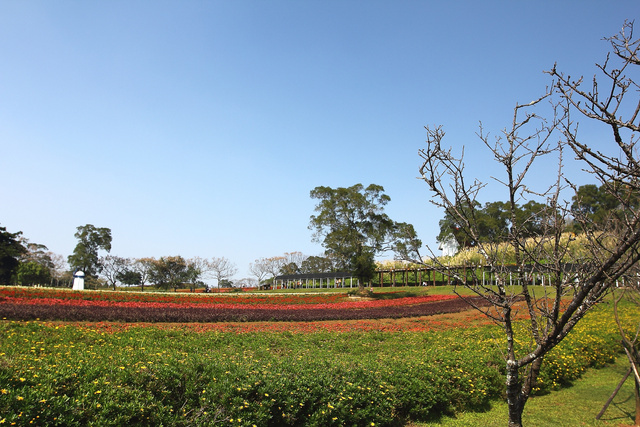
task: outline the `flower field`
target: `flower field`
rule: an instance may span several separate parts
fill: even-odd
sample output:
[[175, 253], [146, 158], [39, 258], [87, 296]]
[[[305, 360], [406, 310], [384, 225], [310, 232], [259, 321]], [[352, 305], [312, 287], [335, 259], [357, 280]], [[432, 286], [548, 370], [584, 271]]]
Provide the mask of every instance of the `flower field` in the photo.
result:
[[0, 288], [0, 317], [15, 320], [107, 321], [142, 322], [226, 322], [249, 321], [305, 321], [398, 318], [421, 316], [460, 311], [468, 309], [468, 304], [452, 295], [410, 296], [393, 299], [369, 300], [355, 300], [342, 293], [303, 295], [305, 294], [275, 295], [220, 295], [148, 293], [100, 292], [18, 288]]
[[[480, 410], [502, 395], [504, 377], [500, 331], [472, 311], [423, 317], [302, 322], [184, 323], [75, 322], [3, 319], [0, 324], [0, 423], [7, 425], [112, 426], [129, 425], [209, 425], [264, 426], [401, 425], [411, 420], [425, 420], [456, 411]], [[616, 357], [618, 336], [607, 305], [590, 314], [545, 360], [540, 391], [556, 388], [578, 377], [589, 366], [600, 366]], [[27, 310], [46, 304], [16, 304]], [[333, 304], [348, 303], [338, 296]], [[376, 309], [396, 308], [391, 304]], [[313, 311], [284, 309], [288, 312]], [[629, 312], [630, 319], [640, 313]], [[2, 295], [8, 299], [22, 296]], [[367, 306], [352, 310], [368, 310]]]

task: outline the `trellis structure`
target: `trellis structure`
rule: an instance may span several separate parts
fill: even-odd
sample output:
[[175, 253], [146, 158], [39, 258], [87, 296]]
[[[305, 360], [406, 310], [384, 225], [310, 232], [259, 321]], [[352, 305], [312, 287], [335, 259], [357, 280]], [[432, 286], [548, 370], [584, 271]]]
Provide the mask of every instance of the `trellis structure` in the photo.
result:
[[[515, 265], [506, 265], [499, 271], [491, 271], [490, 267], [478, 266], [460, 265], [456, 266], [426, 267], [428, 266], [377, 270], [376, 275], [377, 283], [371, 282], [365, 285], [370, 286], [411, 286], [462, 285], [474, 280], [483, 285], [488, 285], [501, 283], [511, 285], [520, 285], [524, 279], [530, 284], [547, 285], [551, 280], [551, 271], [540, 267], [535, 271], [530, 271], [520, 274]], [[274, 288], [324, 288], [359, 287], [359, 280], [350, 272], [332, 272], [328, 273], [294, 274], [275, 276], [273, 283]], [[564, 264], [564, 272], [576, 271], [577, 265], [571, 264]]]
[[273, 282], [276, 289], [283, 288], [311, 288], [348, 287], [359, 286], [358, 278], [354, 278], [352, 273], [348, 272], [332, 272], [330, 273], [319, 273], [297, 274], [284, 275], [276, 276]]
[[[382, 286], [386, 284], [393, 286], [408, 286], [417, 285], [428, 286], [462, 284], [467, 284], [471, 281], [485, 285], [501, 283], [512, 285], [518, 285], [525, 281], [531, 284], [547, 285], [551, 280], [551, 271], [540, 266], [536, 270], [519, 273], [516, 265], [505, 265], [498, 271], [492, 271], [490, 267], [486, 266], [458, 265], [457, 266], [421, 267], [413, 267], [377, 270], [377, 285]], [[578, 265], [568, 263], [563, 266], [565, 272], [577, 271]]]

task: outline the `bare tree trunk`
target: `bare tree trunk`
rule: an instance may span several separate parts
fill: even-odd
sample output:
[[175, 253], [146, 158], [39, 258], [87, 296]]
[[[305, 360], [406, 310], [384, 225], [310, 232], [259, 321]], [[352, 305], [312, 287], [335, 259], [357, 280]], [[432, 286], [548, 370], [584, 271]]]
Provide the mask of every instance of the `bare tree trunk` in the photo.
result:
[[635, 391], [636, 405], [635, 418], [635, 422], [636, 426], [640, 426], [640, 382], [636, 377], [635, 380]]
[[521, 392], [521, 382], [519, 376], [519, 366], [515, 360], [508, 360], [507, 363], [506, 386], [506, 390], [508, 409], [508, 423], [509, 427], [522, 427], [522, 416], [524, 408], [524, 404]]

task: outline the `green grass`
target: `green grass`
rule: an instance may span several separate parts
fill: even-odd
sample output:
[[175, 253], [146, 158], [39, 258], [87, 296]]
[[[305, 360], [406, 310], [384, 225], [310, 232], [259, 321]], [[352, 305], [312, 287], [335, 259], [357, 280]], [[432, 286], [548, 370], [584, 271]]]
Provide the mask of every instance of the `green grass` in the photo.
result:
[[[634, 424], [635, 410], [635, 399], [633, 387], [633, 379], [629, 377], [600, 420], [594, 419], [602, 408], [629, 367], [626, 357], [619, 357], [614, 364], [598, 369], [590, 369], [578, 380], [574, 381], [571, 386], [545, 395], [532, 397], [527, 403], [523, 417], [523, 424], [529, 427], [568, 426], [625, 426]], [[455, 417], [443, 417], [435, 422], [410, 424], [414, 427], [433, 427], [437, 426], [452, 427], [489, 427], [506, 425], [508, 409], [504, 401], [492, 402], [491, 409], [486, 412], [471, 412], [459, 414]]]

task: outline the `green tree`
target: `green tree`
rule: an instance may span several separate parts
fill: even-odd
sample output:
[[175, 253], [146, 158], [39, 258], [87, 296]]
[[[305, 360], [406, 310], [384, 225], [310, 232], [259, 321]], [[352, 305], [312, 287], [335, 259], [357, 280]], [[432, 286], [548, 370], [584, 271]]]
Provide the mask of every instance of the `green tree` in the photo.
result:
[[[437, 242], [445, 242], [450, 236], [454, 236], [459, 245], [463, 247], [475, 246], [480, 242], [499, 242], [505, 240], [508, 234], [509, 226], [509, 214], [506, 204], [499, 201], [486, 203], [482, 208], [480, 203], [474, 200], [469, 203], [459, 203], [455, 206], [445, 211], [445, 217], [439, 222], [440, 228], [440, 232], [437, 238]], [[464, 212], [465, 217], [461, 217], [457, 212]]]
[[166, 256], [154, 261], [150, 274], [150, 280], [155, 283], [158, 288], [168, 290], [166, 289], [173, 288], [176, 292], [179, 287], [180, 288], [192, 278], [192, 272], [190, 271], [186, 261], [182, 256]]
[[640, 201], [636, 191], [624, 185], [614, 182], [606, 182], [601, 185], [588, 184], [578, 187], [576, 192], [572, 199], [571, 213], [575, 220], [571, 227], [574, 232], [578, 233], [590, 228], [601, 230], [608, 228], [615, 227], [618, 222], [623, 220], [628, 213], [624, 210], [629, 208], [636, 209], [640, 206]]
[[549, 223], [552, 210], [547, 205], [534, 201], [529, 201], [522, 205], [514, 204], [513, 218], [510, 205], [502, 201], [488, 202], [483, 206], [478, 202], [474, 200], [466, 206], [462, 203], [445, 210], [445, 217], [439, 222], [440, 232], [437, 238], [437, 242], [445, 242], [450, 236], [454, 237], [459, 245], [463, 247], [475, 246], [479, 243], [498, 243], [506, 241], [509, 237], [510, 230], [514, 228], [514, 220], [523, 237], [528, 237], [540, 234], [545, 226]]
[[117, 274], [117, 280], [123, 284], [127, 286], [137, 286], [142, 284], [142, 274], [137, 271], [127, 269], [122, 271]]
[[97, 228], [91, 224], [77, 227], [77, 232], [73, 235], [79, 240], [72, 254], [68, 258], [68, 262], [70, 266], [81, 270], [88, 276], [96, 276], [101, 270], [101, 265], [99, 255], [99, 249], [110, 253], [112, 237], [110, 228]]
[[576, 216], [582, 216], [589, 219], [595, 223], [601, 225], [603, 224], [606, 216], [618, 206], [618, 200], [603, 188], [593, 184], [579, 186], [572, 200], [571, 211]]
[[[460, 247], [468, 247], [475, 246], [482, 237], [474, 234], [474, 230], [466, 219], [471, 217], [472, 213], [479, 211], [480, 202], [474, 201], [468, 207], [463, 203], [458, 203], [450, 208], [445, 210], [445, 217], [439, 221], [440, 232], [436, 239], [439, 243], [444, 243], [448, 241], [452, 235]], [[464, 215], [458, 215], [459, 212], [464, 212]]]
[[294, 262], [290, 262], [290, 263], [283, 265], [280, 270], [280, 275], [293, 275], [298, 274], [300, 273], [300, 269], [296, 263]]
[[390, 197], [384, 193], [384, 189], [381, 185], [372, 184], [365, 188], [360, 184], [345, 188], [341, 187], [335, 189], [322, 186], [317, 187], [310, 192], [311, 198], [319, 200], [315, 210], [319, 214], [311, 216], [309, 228], [314, 230], [314, 241], [320, 242], [326, 250], [327, 254], [335, 258], [339, 269], [345, 269], [352, 272], [360, 281], [361, 288], [373, 278], [375, 270], [375, 256], [389, 250], [394, 250], [400, 256], [405, 257], [406, 251], [418, 248], [421, 244], [410, 224], [393, 222], [384, 212], [384, 206], [390, 201]]
[[329, 257], [313, 256], [308, 256], [300, 265], [300, 272], [304, 274], [321, 273], [332, 272], [334, 269], [333, 261]]
[[49, 269], [53, 269], [55, 266], [52, 257], [53, 253], [49, 252], [47, 247], [45, 245], [33, 243], [29, 242], [27, 238], [22, 238], [22, 243], [26, 250], [26, 251], [21, 257], [20, 262], [28, 262], [32, 261], [37, 263]]
[[544, 234], [544, 231], [556, 223], [562, 222], [560, 212], [557, 210], [552, 208], [546, 204], [540, 203], [532, 200], [518, 207], [516, 214], [517, 223], [524, 237], [530, 237]]
[[21, 232], [11, 233], [7, 231], [5, 227], [0, 227], [0, 284], [7, 284], [11, 283], [12, 275], [19, 264], [19, 258], [27, 251], [20, 241]]
[[234, 282], [229, 279], [225, 278], [222, 278], [218, 283], [218, 287], [221, 288], [234, 288], [235, 286]]
[[[59, 280], [61, 273], [65, 268], [63, 259], [61, 256], [49, 251], [45, 245], [29, 242], [28, 238], [20, 237], [21, 243], [26, 250], [19, 258], [20, 265], [17, 270], [15, 278], [16, 283], [23, 284], [53, 284], [54, 278]], [[37, 267], [33, 264], [40, 265]]]
[[51, 273], [50, 269], [43, 265], [34, 261], [22, 262], [16, 269], [15, 278], [17, 283], [24, 286], [29, 285], [36, 285], [49, 284], [51, 280]]

